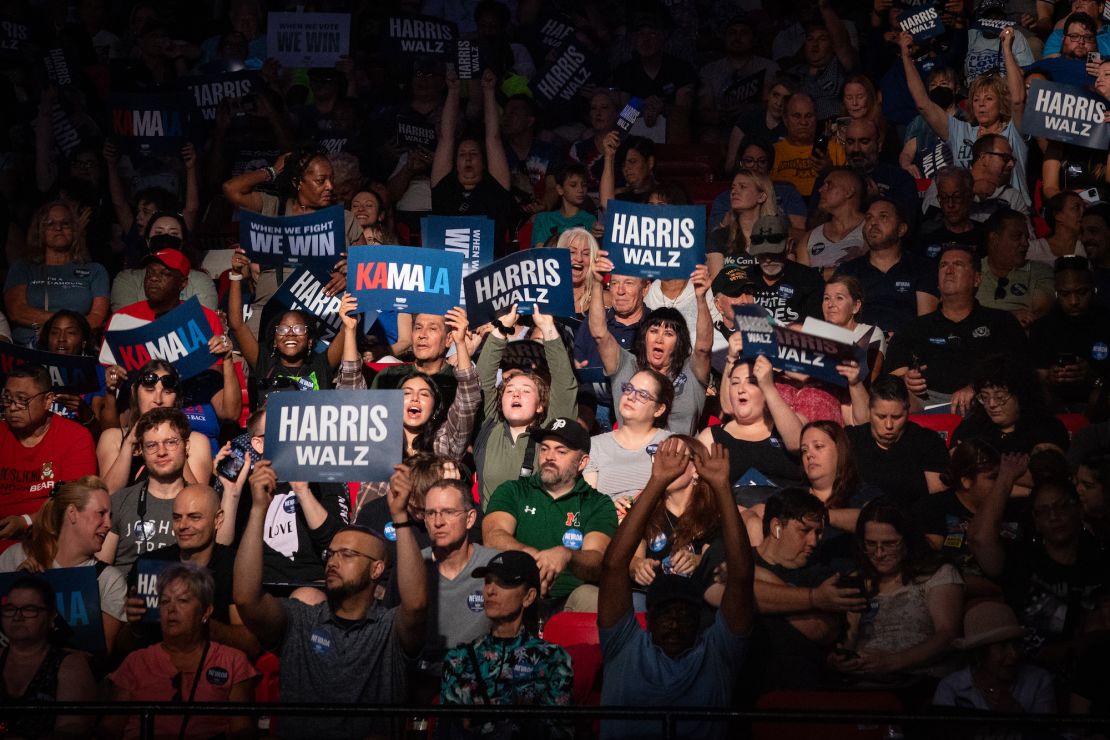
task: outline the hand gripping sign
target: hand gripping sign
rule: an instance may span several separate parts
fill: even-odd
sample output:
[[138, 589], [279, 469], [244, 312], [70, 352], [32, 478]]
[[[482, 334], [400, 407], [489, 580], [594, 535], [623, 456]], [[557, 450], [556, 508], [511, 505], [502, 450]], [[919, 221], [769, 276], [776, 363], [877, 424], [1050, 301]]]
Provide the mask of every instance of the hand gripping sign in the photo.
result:
[[605, 247], [612, 262], [614, 274], [653, 279], [686, 279], [705, 259], [705, 239], [706, 219], [704, 207], [698, 206], [669, 206], [640, 204], [610, 199], [606, 216]]

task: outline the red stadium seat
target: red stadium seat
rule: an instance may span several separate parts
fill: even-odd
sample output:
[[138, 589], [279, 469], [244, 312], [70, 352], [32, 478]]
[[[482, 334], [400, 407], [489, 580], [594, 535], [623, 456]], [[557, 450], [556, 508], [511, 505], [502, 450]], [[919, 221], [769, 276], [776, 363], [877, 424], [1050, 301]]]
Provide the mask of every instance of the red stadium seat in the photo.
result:
[[[572, 704], [598, 705], [600, 701], [600, 683], [597, 679], [602, 663], [596, 613], [561, 612], [554, 615], [544, 624], [543, 639], [558, 644], [566, 649], [571, 658], [574, 674]], [[637, 612], [636, 616], [642, 627], [646, 624], [645, 615]]]
[[533, 227], [531, 220], [529, 220], [520, 228], [516, 235], [516, 239], [518, 244], [518, 248], [522, 250], [534, 246], [531, 242]]
[[277, 654], [266, 652], [261, 655], [254, 664], [261, 677], [256, 688], [256, 703], [278, 703], [280, 699], [279, 688], [280, 663]]
[[962, 421], [962, 417], [957, 414], [911, 414], [908, 420], [923, 427], [934, 431], [941, 435], [947, 445], [950, 446], [952, 434]]
[[[903, 706], [896, 695], [884, 692], [863, 692], [777, 691], [765, 694], [756, 701], [756, 708], [762, 710], [837, 711], [853, 712], [900, 712]], [[882, 740], [887, 736], [888, 726], [879, 724], [841, 723], [824, 722], [814, 723], [755, 722], [752, 726], [752, 740], [812, 740], [817, 737], [826, 740]]]
[[1090, 421], [1085, 415], [1077, 413], [1063, 413], [1057, 414], [1057, 418], [1063, 423], [1069, 434], [1069, 437], [1073, 437], [1075, 433], [1085, 428], [1090, 425]]

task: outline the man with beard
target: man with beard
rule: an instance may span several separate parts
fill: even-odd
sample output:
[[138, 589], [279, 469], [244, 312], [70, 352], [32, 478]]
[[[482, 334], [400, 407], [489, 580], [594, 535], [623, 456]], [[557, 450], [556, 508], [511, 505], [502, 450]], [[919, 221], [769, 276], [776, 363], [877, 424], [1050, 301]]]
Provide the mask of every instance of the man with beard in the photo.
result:
[[[898, 166], [879, 160], [882, 137], [881, 131], [875, 121], [869, 118], [852, 119], [843, 131], [846, 165], [863, 177], [867, 185], [868, 195], [877, 195], [891, 199], [907, 214], [913, 214], [919, 206], [920, 202], [915, 181], [905, 170]], [[819, 192], [826, 176], [821, 176], [815, 183], [815, 192]]]
[[562, 609], [573, 591], [581, 589], [567, 606], [570, 611], [596, 611], [596, 587], [582, 585], [596, 583], [600, 577], [602, 557], [617, 526], [616, 511], [612, 500], [586, 483], [581, 474], [588, 461], [590, 437], [574, 418], [557, 417], [532, 435], [537, 443], [536, 457], [539, 473], [533, 476], [504, 482], [491, 495], [483, 524], [483, 542], [494, 549], [523, 551], [535, 558], [540, 571], [541, 612], [546, 616]]
[[888, 332], [897, 332], [907, 321], [935, 310], [937, 303], [936, 271], [931, 263], [923, 257], [903, 252], [902, 240], [910, 230], [903, 212], [894, 200], [882, 196], [872, 201], [866, 210], [863, 234], [869, 252], [839, 266], [837, 274], [855, 276], [860, 282], [866, 297], [858, 321], [878, 326]]
[[821, 316], [820, 306], [824, 283], [818, 271], [788, 258], [788, 229], [786, 221], [780, 216], [761, 216], [753, 227], [749, 254], [758, 260], [758, 269], [750, 276], [754, 286], [753, 294], [755, 302], [767, 309], [778, 322], [786, 324], [802, 321], [808, 315]]
[[[388, 556], [383, 536], [372, 530], [354, 525], [343, 528], [333, 537], [326, 553], [326, 601], [310, 606], [294, 599], [277, 599], [262, 590], [262, 541], [266, 514], [277, 485], [277, 477], [268, 461], [258, 462], [250, 480], [252, 505], [236, 559], [234, 571], [234, 600], [242, 618], [264, 647], [275, 650], [281, 658], [280, 689], [284, 703], [379, 705], [396, 703], [404, 700], [407, 664], [424, 646], [427, 599], [426, 572], [408, 514], [407, 492], [391, 490], [388, 500], [395, 529], [400, 605], [390, 610], [375, 602], [374, 594]], [[379, 719], [317, 716], [282, 718], [280, 735], [293, 738], [357, 738], [390, 734]]]

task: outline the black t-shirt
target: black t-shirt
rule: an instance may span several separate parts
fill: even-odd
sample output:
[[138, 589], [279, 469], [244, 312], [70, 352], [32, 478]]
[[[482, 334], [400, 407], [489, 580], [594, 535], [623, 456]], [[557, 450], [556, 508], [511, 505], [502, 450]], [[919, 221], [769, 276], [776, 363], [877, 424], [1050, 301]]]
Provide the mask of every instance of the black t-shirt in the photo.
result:
[[1087, 381], [1072, 384], [1051, 386], [1054, 396], [1061, 401], [1075, 403], [1085, 402], [1090, 392], [1092, 383], [1097, 378], [1107, 379], [1110, 374], [1110, 312], [1094, 306], [1086, 315], [1079, 317], [1068, 317], [1057, 307], [1047, 315], [1033, 323], [1030, 329], [1030, 345], [1033, 361], [1037, 368], [1046, 369], [1055, 366], [1061, 355], [1073, 354], [1089, 363], [1090, 370]]
[[[233, 577], [235, 552], [231, 547], [215, 543], [210, 561], [206, 567], [213, 577], [215, 588], [213, 596], [213, 618], [226, 624], [230, 623], [230, 607], [233, 603]], [[181, 562], [181, 551], [179, 545], [175, 544], [142, 555], [139, 560], [148, 560], [175, 563]], [[136, 562], [129, 575], [128, 582], [130, 586], [136, 583], [138, 567]]]
[[292, 390], [317, 390], [330, 389], [332, 385], [332, 369], [328, 361], [327, 353], [312, 352], [307, 362], [299, 368], [291, 368], [279, 361], [275, 363], [273, 355], [263, 347], [259, 352], [253, 375], [257, 381], [260, 408], [270, 392], [286, 392]]
[[850, 442], [854, 461], [863, 481], [880, 489], [896, 504], [908, 508], [929, 495], [924, 472], [942, 472], [948, 468], [948, 456], [946, 447], [939, 434], [907, 421], [901, 438], [888, 449], [881, 449], [873, 438], [869, 424], [846, 427]]
[[1010, 312], [984, 307], [975, 301], [973, 309], [962, 321], [954, 322], [943, 315], [942, 308], [908, 322], [890, 343], [886, 364], [891, 370], [911, 366], [915, 354], [921, 363], [928, 366], [924, 373], [930, 390], [942, 393], [952, 393], [970, 384], [973, 369], [978, 361], [987, 355], [1001, 353], [1020, 358], [1027, 355], [1027, 339], [1019, 323]]
[[820, 272], [813, 268], [788, 259], [774, 284], [768, 285], [757, 265], [749, 271], [757, 288], [754, 295], [756, 302], [772, 313], [779, 323], [794, 323], [802, 321], [808, 316], [821, 317], [821, 304], [824, 288], [824, 282]]
[[495, 221], [495, 258], [499, 259], [509, 253], [509, 230], [513, 221], [514, 204], [510, 191], [503, 187], [487, 172], [477, 186], [468, 191], [460, 182], [456, 171], [452, 171], [432, 188], [432, 212], [437, 215], [450, 216], [472, 216], [485, 215]]
[[1006, 544], [1006, 564], [1002, 579], [1006, 599], [1027, 631], [1025, 646], [1028, 653], [1034, 653], [1047, 644], [1071, 639], [1084, 620], [1096, 607], [1095, 594], [1107, 584], [1107, 561], [1093, 537], [1083, 532], [1080, 537], [1079, 555], [1075, 564], [1065, 565], [1052, 560], [1041, 545], [1024, 540]]
[[837, 270], [838, 274], [854, 276], [860, 281], [865, 298], [858, 320], [890, 332], [897, 332], [909, 321], [917, 316], [917, 292], [937, 294], [937, 269], [935, 263], [913, 254], [903, 254], [900, 260], [885, 273], [871, 264], [868, 254], [843, 263]]
[[664, 54], [658, 74], [653, 78], [647, 75], [639, 58], [635, 57], [621, 65], [614, 71], [613, 80], [615, 87], [631, 95], [642, 98], [657, 96], [669, 103], [673, 103], [677, 92], [684, 87], [693, 86], [697, 79], [697, 73], [690, 64], [669, 54]]
[[710, 427], [713, 440], [727, 448], [729, 455], [729, 473], [731, 482], [735, 485], [749, 469], [754, 469], [780, 487], [797, 485], [801, 482], [803, 474], [800, 464], [790, 455], [780, 437], [774, 433], [766, 439], [758, 442], [737, 439], [724, 430], [722, 425]]
[[969, 231], [960, 233], [951, 232], [942, 223], [938, 226], [935, 221], [923, 225], [914, 240], [914, 252], [919, 256], [935, 261], [939, 259], [941, 249], [945, 244], [954, 243], [971, 247], [981, 256], [985, 254], [986, 237], [982, 224], [975, 222]]
[[[978, 571], [967, 541], [967, 527], [975, 514], [964, 505], [954, 490], [948, 490], [925, 497], [918, 501], [914, 508], [914, 518], [924, 534], [944, 537], [940, 552], [943, 558], [963, 570], [969, 568]], [[1000, 534], [1004, 541], [1016, 541], [1021, 533], [1020, 523], [1023, 519], [1023, 505], [1011, 500], [1005, 509]]]
[[1008, 433], [1004, 432], [990, 420], [986, 413], [978, 409], [963, 420], [953, 433], [951, 443], [952, 448], [964, 440], [973, 439], [985, 442], [1001, 453], [1029, 454], [1036, 445], [1043, 443], [1052, 443], [1066, 451], [1069, 444], [1069, 436], [1067, 430], [1061, 421], [1051, 414], [1020, 417], [1013, 431]]

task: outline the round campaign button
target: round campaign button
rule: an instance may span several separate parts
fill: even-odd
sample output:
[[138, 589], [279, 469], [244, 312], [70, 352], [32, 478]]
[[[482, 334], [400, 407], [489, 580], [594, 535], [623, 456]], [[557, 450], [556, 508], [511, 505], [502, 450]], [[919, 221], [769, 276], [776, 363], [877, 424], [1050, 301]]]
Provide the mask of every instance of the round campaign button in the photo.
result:
[[468, 595], [467, 600], [467, 606], [472, 612], [479, 613], [483, 611], [484, 607], [484, 594], [480, 591], [476, 591]]
[[297, 510], [297, 503], [296, 496], [292, 495], [288, 495], [282, 504], [284, 512], [288, 514], [295, 514]]
[[396, 530], [391, 520], [385, 526], [383, 529], [383, 534], [387, 540], [392, 541], [396, 541]]
[[206, 678], [209, 683], [213, 685], [220, 686], [226, 684], [229, 678], [229, 674], [226, 669], [219, 667], [211, 667], [206, 672]]
[[314, 653], [321, 656], [326, 655], [332, 651], [332, 641], [330, 636], [325, 628], [320, 627], [312, 631], [309, 639], [311, 648]]
[[1092, 345], [1091, 352], [1091, 357], [1097, 361], [1101, 361], [1106, 360], [1109, 355], [1110, 357], [1110, 348], [1106, 342], [1098, 341]]
[[649, 544], [649, 550], [653, 552], [661, 552], [666, 548], [668, 541], [666, 534], [661, 532], [655, 537], [652, 540]]
[[562, 545], [571, 550], [581, 550], [583, 542], [583, 534], [580, 529], [572, 528], [568, 528], [565, 532], [562, 538]]

